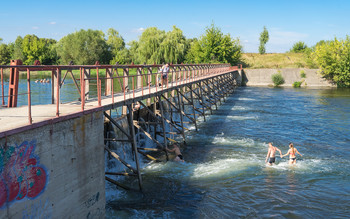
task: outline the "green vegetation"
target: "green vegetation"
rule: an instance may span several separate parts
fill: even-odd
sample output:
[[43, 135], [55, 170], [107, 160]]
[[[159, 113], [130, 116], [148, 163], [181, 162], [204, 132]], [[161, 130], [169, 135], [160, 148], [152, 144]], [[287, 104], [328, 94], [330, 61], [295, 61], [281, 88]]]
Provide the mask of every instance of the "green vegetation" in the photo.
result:
[[300, 77], [302, 78], [306, 78], [306, 74], [304, 70], [301, 70], [300, 73]]
[[242, 47], [240, 44], [239, 39], [232, 39], [229, 34], [223, 35], [220, 29], [215, 27], [213, 23], [210, 27], [207, 27], [205, 34], [201, 36], [199, 40], [194, 40], [191, 45], [190, 49], [187, 55], [186, 60], [191, 63], [229, 63], [233, 65], [239, 63], [241, 56]]
[[[265, 26], [260, 35], [259, 54], [251, 53], [242, 54], [242, 46], [238, 38], [233, 38], [228, 34], [223, 34], [221, 30], [212, 23], [200, 37], [191, 39], [184, 36], [182, 30], [174, 26], [171, 31], [166, 32], [155, 27], [146, 28], [138, 40], [126, 43], [118, 31], [110, 28], [106, 34], [98, 30], [80, 30], [65, 36], [57, 42], [52, 39], [40, 38], [34, 35], [18, 36], [14, 42], [5, 44], [0, 37], [0, 65], [8, 65], [11, 59], [21, 59], [25, 65], [32, 65], [36, 59], [44, 65], [69, 64], [72, 60], [75, 65], [94, 65], [97, 60], [101, 64], [128, 64], [132, 62], [136, 64], [171, 63], [229, 63], [233, 65], [242, 64], [246, 68], [319, 68], [323, 77], [334, 82], [340, 87], [350, 87], [350, 36], [342, 40], [337, 39], [325, 41], [321, 40], [314, 46], [308, 47], [304, 42], [300, 41], [294, 44], [288, 53], [266, 54], [265, 46], [269, 39], [269, 33]], [[300, 72], [301, 78], [306, 78], [305, 72]]]
[[301, 87], [302, 81], [296, 81], [293, 83], [293, 87], [296, 88], [297, 88]]
[[285, 81], [280, 71], [278, 71], [278, 73], [273, 74], [271, 77], [272, 80], [274, 84], [275, 87], [276, 85], [276, 87], [285, 83]]
[[236, 64], [240, 62], [242, 47], [238, 39], [231, 38], [229, 34], [225, 35], [213, 24], [205, 29], [205, 33], [198, 39], [186, 39], [181, 30], [174, 25], [172, 31], [166, 32], [155, 27], [151, 27], [144, 30], [138, 41], [134, 41], [130, 42], [128, 47], [119, 32], [111, 28], [108, 30], [106, 36], [102, 31], [96, 30], [80, 30], [65, 36], [57, 42], [51, 39], [40, 38], [34, 35], [27, 35], [23, 38], [19, 36], [14, 43], [4, 44], [0, 43], [0, 64], [9, 64], [11, 59], [21, 59], [23, 63], [28, 65], [33, 64], [36, 59], [46, 65], [59, 64], [68, 65], [72, 60], [75, 65], [93, 65], [97, 60], [101, 64], [128, 64], [132, 62], [135, 64], [174, 63], [225, 63]]
[[321, 70], [321, 74], [327, 79], [332, 81], [338, 85], [336, 86], [343, 87], [350, 87], [350, 37], [348, 36], [343, 40], [338, 40], [336, 37], [334, 40], [320, 43], [316, 45], [315, 51], [312, 53], [312, 57], [319, 66]]
[[264, 29], [263, 31], [260, 35], [259, 41], [260, 39], [259, 52], [260, 54], [264, 54], [266, 53], [265, 46], [269, 39], [269, 34], [265, 26], [264, 25]]
[[122, 64], [126, 64], [131, 62], [129, 51], [126, 47], [125, 42], [123, 38], [119, 33], [119, 32], [112, 28], [109, 28], [107, 32], [108, 37], [107, 41], [107, 45], [109, 46], [112, 58], [113, 58], [110, 62], [110, 64], [115, 64], [117, 63]]
[[8, 45], [4, 44], [0, 44], [0, 65], [4, 65], [8, 64], [9, 61], [11, 57], [10, 51], [8, 47]]
[[57, 44], [57, 52], [60, 58], [60, 63], [67, 65], [71, 61], [73, 61], [75, 65], [82, 65], [95, 64], [96, 61], [98, 61], [102, 64], [108, 64], [110, 57], [110, 53], [108, 53], [108, 48], [106, 40], [104, 38], [104, 34], [102, 31], [92, 30], [81, 30], [63, 37]]
[[262, 55], [257, 53], [243, 53], [241, 59], [243, 63], [243, 67], [248, 68], [254, 69], [263, 68], [277, 68], [275, 69], [284, 68], [296, 68], [309, 67], [307, 63], [305, 54], [301, 53], [271, 53]]
[[297, 42], [293, 45], [291, 50], [290, 51], [290, 52], [297, 53], [301, 53], [305, 52], [308, 48], [306, 44], [304, 42], [300, 41], [298, 42]]

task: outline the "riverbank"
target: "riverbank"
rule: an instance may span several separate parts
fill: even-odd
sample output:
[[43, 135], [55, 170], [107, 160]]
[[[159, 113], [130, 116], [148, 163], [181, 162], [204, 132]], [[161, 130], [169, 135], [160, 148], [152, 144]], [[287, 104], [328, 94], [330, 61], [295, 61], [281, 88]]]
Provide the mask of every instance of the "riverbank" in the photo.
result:
[[274, 86], [271, 77], [272, 75], [280, 72], [286, 82], [280, 87], [292, 87], [294, 82], [302, 82], [301, 85], [303, 87], [335, 87], [337, 86], [328, 81], [323, 78], [322, 77], [319, 72], [319, 69], [290, 68], [285, 68], [281, 69], [244, 69], [242, 72], [242, 84], [246, 86]]
[[243, 63], [243, 68], [255, 69], [259, 69], [266, 68], [264, 69], [279, 68], [308, 68], [310, 69], [318, 67], [310, 60], [306, 54], [302, 53], [269, 53], [265, 54], [253, 53], [243, 53], [241, 59]]

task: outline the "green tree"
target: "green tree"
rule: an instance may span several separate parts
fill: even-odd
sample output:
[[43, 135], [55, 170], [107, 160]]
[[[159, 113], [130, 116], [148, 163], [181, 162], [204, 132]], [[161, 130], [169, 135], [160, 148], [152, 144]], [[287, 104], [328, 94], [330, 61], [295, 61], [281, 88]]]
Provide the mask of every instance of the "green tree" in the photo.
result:
[[186, 50], [187, 48], [186, 43], [186, 39], [181, 30], [175, 26], [173, 26], [173, 30], [166, 33], [165, 37], [161, 44], [160, 45], [160, 52], [159, 52], [162, 57], [161, 61], [169, 63], [180, 63], [184, 61]]
[[125, 42], [123, 38], [119, 33], [119, 32], [112, 28], [110, 28], [107, 33], [108, 36], [107, 43], [110, 49], [113, 58], [110, 62], [110, 64], [114, 64], [117, 62], [120, 64], [126, 64], [130, 62], [131, 61], [130, 57], [129, 52], [125, 47]]
[[239, 39], [232, 39], [229, 34], [223, 35], [220, 29], [216, 27], [213, 23], [211, 26], [206, 28], [206, 33], [200, 37], [198, 41], [196, 40], [191, 43], [191, 47], [186, 56], [186, 61], [192, 63], [216, 63], [214, 62], [224, 63], [237, 64], [241, 58], [242, 48]]
[[291, 52], [297, 53], [301, 53], [305, 52], [308, 48], [306, 44], [304, 42], [300, 41], [298, 42], [297, 42], [294, 44], [293, 45], [290, 51]]
[[332, 41], [328, 41], [317, 44], [315, 50], [312, 54], [313, 58], [320, 68], [321, 69], [321, 73], [325, 78], [330, 80], [337, 84], [340, 87], [350, 87], [350, 38], [348, 35], [345, 40], [339, 40], [336, 38]]
[[23, 61], [23, 62], [26, 61], [26, 57], [24, 56], [22, 48], [23, 38], [20, 36], [18, 36], [13, 44], [10, 44], [11, 50], [11, 54], [12, 54], [11, 58], [15, 60], [19, 59]]
[[259, 41], [260, 39], [259, 52], [261, 54], [265, 54], [266, 52], [265, 46], [269, 39], [269, 34], [265, 26], [264, 25], [264, 29], [263, 31], [260, 35]]
[[201, 54], [202, 56], [203, 52], [200, 43], [199, 43], [197, 38], [193, 38], [195, 39], [187, 40], [188, 50], [187, 54], [186, 55], [185, 59], [187, 63], [200, 63], [202, 59]]
[[136, 63], [141, 63], [139, 57], [138, 51], [139, 45], [138, 41], [132, 40], [134, 41], [132, 41], [128, 43], [129, 47], [129, 54], [131, 61], [131, 62]]
[[164, 58], [162, 56], [160, 52], [160, 46], [162, 43], [165, 37], [165, 31], [159, 30], [159, 29], [155, 27], [151, 27], [146, 29], [145, 29], [139, 39], [137, 51], [137, 61], [140, 63], [146, 63], [151, 64], [156, 63], [160, 63], [164, 62]]
[[57, 52], [60, 58], [60, 64], [68, 64], [71, 60], [77, 65], [82, 65], [95, 64], [96, 61], [98, 61], [102, 64], [108, 64], [111, 58], [111, 53], [108, 49], [107, 41], [104, 38], [104, 34], [102, 31], [87, 29], [89, 30], [83, 30], [82, 30], [69, 34], [61, 39], [58, 43], [57, 48]]
[[0, 43], [0, 65], [6, 65], [10, 63], [11, 57], [10, 51], [8, 47], [8, 45]]
[[28, 65], [33, 64], [35, 60], [39, 60], [42, 64], [47, 65], [56, 64], [57, 62], [57, 56], [55, 48], [56, 41], [52, 39], [50, 39], [40, 38], [34, 35], [27, 35], [23, 38], [22, 45], [22, 53], [25, 58], [24, 62], [23, 63]]

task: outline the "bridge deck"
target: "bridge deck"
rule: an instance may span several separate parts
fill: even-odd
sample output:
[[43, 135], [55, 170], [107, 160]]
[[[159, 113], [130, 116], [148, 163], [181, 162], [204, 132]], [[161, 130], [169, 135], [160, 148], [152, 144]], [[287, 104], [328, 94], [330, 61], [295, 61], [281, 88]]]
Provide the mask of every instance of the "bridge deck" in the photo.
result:
[[154, 86], [133, 90], [125, 94], [125, 99], [123, 93], [114, 94], [114, 104], [112, 101], [112, 95], [102, 97], [101, 102], [101, 106], [98, 106], [97, 98], [86, 100], [84, 110], [82, 110], [81, 103], [80, 101], [71, 102], [69, 103], [59, 104], [59, 117], [56, 116], [56, 104], [40, 105], [35, 105], [31, 106], [32, 122], [30, 126], [28, 119], [29, 110], [28, 106], [24, 106], [13, 108], [2, 108], [0, 111], [0, 138], [17, 132], [39, 127], [43, 125], [57, 122], [91, 113], [93, 111], [102, 111], [125, 105], [125, 104], [134, 102], [159, 95], [160, 93], [164, 93], [194, 83], [228, 73], [233, 72], [233, 70], [226, 71], [206, 76], [199, 77], [195, 79], [191, 79], [176, 81], [169, 83], [167, 88], [156, 87]]

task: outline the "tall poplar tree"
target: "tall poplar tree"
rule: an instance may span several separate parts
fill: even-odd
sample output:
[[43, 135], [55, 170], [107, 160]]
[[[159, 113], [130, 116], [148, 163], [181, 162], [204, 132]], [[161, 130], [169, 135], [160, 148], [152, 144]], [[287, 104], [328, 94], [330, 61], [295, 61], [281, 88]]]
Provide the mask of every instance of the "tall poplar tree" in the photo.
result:
[[264, 25], [264, 29], [263, 31], [260, 35], [259, 41], [260, 39], [259, 52], [260, 54], [264, 54], [266, 53], [265, 44], [268, 42], [269, 38], [269, 34], [265, 26]]

